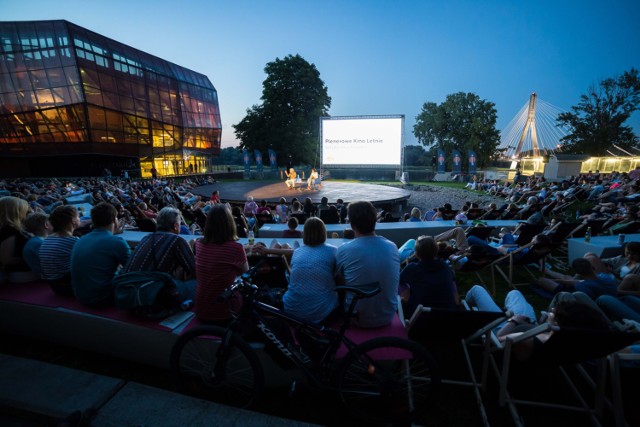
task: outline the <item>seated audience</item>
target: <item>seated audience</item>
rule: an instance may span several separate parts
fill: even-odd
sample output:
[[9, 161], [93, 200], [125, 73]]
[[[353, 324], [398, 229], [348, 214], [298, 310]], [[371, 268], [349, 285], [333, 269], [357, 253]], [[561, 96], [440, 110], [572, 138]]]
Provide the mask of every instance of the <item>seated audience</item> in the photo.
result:
[[405, 303], [405, 315], [410, 317], [419, 304], [428, 307], [432, 307], [452, 309], [458, 306], [458, 295], [453, 273], [450, 267], [444, 262], [437, 258], [438, 250], [435, 240], [430, 236], [420, 236], [415, 242], [415, 252], [418, 262], [408, 264], [402, 271], [400, 275], [400, 285], [407, 285], [408, 289], [401, 294]]
[[117, 221], [117, 211], [113, 205], [103, 202], [91, 208], [91, 218], [93, 225], [93, 231], [83, 236], [74, 246], [71, 256], [71, 275], [74, 294], [79, 301], [90, 306], [101, 306], [114, 305], [114, 291], [112, 280], [119, 266], [125, 265], [130, 255], [130, 247], [123, 238], [114, 234], [122, 231]]
[[[342, 245], [337, 252], [337, 264], [338, 282], [344, 282], [347, 286], [360, 287], [376, 283], [382, 290], [376, 296], [359, 300], [356, 309], [358, 314], [353, 323], [359, 326], [372, 328], [384, 326], [390, 324], [396, 312], [400, 264], [398, 250], [395, 244], [383, 237], [375, 234], [377, 212], [372, 203], [365, 201], [349, 203], [348, 212], [351, 226], [356, 238]], [[351, 302], [348, 297], [346, 303]]]
[[32, 236], [25, 245], [23, 251], [23, 257], [26, 263], [34, 273], [41, 275], [40, 256], [40, 247], [45, 238], [49, 235], [50, 227], [48, 220], [48, 215], [38, 212], [28, 215], [23, 224], [26, 232], [30, 233]]
[[606, 273], [596, 273], [591, 263], [586, 258], [577, 258], [572, 263], [572, 267], [576, 274], [575, 276], [564, 275], [550, 270], [545, 270], [546, 274], [554, 279], [544, 278], [537, 279], [536, 284], [543, 289], [555, 294], [559, 292], [572, 292], [577, 291], [585, 293], [594, 300], [603, 295], [610, 295], [615, 296], [617, 292], [617, 282]]
[[320, 323], [330, 315], [338, 306], [338, 299], [335, 287], [336, 248], [326, 243], [326, 229], [323, 222], [317, 218], [311, 218], [304, 223], [304, 235], [303, 239], [304, 245], [294, 251], [292, 256], [290, 282], [287, 290], [283, 297], [284, 311], [308, 322]]
[[232, 284], [236, 276], [249, 270], [245, 248], [238, 241], [235, 224], [230, 209], [225, 205], [219, 204], [212, 207], [208, 215], [203, 237], [195, 242], [195, 256], [197, 285], [194, 312], [201, 321], [224, 324], [231, 319], [231, 313], [226, 302], [218, 302], [219, 295]]
[[625, 291], [635, 289], [640, 290], [640, 242], [632, 242], [626, 244], [624, 250], [624, 255], [620, 255], [612, 258], [600, 259], [595, 253], [588, 253], [584, 255], [585, 259], [589, 260], [593, 266], [596, 273], [603, 273], [607, 274], [619, 283], [619, 290]]
[[16, 197], [10, 196], [0, 197], [0, 283], [6, 281], [14, 283], [22, 283], [34, 281], [39, 279], [39, 275], [31, 271], [23, 256], [24, 247], [30, 237], [23, 229], [22, 222], [26, 219], [29, 209], [29, 205], [26, 201]]
[[78, 241], [78, 237], [74, 236], [74, 231], [78, 227], [79, 223], [78, 211], [73, 205], [63, 205], [55, 208], [49, 216], [49, 222], [52, 228], [52, 232], [42, 243], [40, 249], [40, 256], [41, 276], [48, 282], [55, 293], [61, 295], [73, 295], [73, 291], [71, 285], [71, 256], [73, 248]]
[[303, 235], [297, 228], [299, 224], [298, 219], [294, 217], [290, 217], [287, 223], [288, 227], [288, 229], [283, 231], [282, 237], [285, 238], [301, 238], [304, 236]]
[[411, 222], [420, 222], [422, 221], [421, 218], [422, 215], [420, 209], [416, 207], [415, 207], [411, 209], [410, 215], [408, 221]]
[[178, 209], [171, 207], [164, 207], [159, 213], [156, 219], [157, 223], [157, 231], [147, 235], [139, 242], [122, 271], [124, 273], [140, 271], [149, 271], [164, 272], [172, 275], [182, 301], [193, 300], [195, 296], [196, 281], [194, 277], [195, 273], [195, 257], [187, 241], [179, 235], [181, 220], [181, 215]]

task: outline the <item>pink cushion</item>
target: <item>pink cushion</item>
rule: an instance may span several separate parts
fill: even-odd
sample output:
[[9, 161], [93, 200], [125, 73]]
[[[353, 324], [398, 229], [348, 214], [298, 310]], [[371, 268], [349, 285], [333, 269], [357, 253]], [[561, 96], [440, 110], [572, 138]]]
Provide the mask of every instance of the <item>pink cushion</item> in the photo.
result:
[[[346, 331], [345, 336], [356, 344], [360, 344], [375, 338], [384, 337], [395, 337], [407, 339], [407, 332], [398, 315], [395, 314], [391, 323], [386, 326], [378, 328], [360, 328], [352, 327]], [[379, 350], [369, 354], [376, 360], [397, 359], [410, 358], [410, 353], [404, 350], [390, 348], [392, 349]], [[337, 358], [343, 358], [347, 352], [347, 348], [342, 344], [336, 355]]]
[[139, 326], [146, 327], [158, 330], [165, 330], [169, 331], [170, 329], [160, 324], [161, 320], [154, 320], [146, 319], [131, 315], [129, 312], [114, 307], [94, 308], [87, 307], [71, 296], [61, 296], [54, 293], [48, 283], [44, 282], [33, 282], [35, 283], [17, 284], [10, 284], [0, 287], [0, 300], [11, 301], [40, 306], [54, 308], [62, 308], [75, 311], [133, 324]]

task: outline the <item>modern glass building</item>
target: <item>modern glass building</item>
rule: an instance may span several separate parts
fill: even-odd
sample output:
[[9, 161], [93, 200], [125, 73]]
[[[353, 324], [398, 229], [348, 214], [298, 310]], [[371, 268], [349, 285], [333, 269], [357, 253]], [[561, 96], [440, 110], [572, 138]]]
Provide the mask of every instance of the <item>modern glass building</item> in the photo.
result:
[[0, 176], [63, 176], [100, 175], [106, 167], [116, 174], [126, 170], [135, 175], [150, 176], [152, 167], [161, 175], [207, 172], [212, 157], [220, 153], [221, 123], [216, 89], [206, 76], [128, 46], [63, 20], [26, 22], [0, 22]]

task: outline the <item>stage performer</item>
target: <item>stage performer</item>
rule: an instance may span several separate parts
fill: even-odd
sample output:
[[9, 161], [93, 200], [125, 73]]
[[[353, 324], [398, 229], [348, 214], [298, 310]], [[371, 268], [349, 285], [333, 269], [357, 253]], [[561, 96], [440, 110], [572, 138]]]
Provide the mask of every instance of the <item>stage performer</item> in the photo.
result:
[[294, 189], [297, 175], [293, 167], [291, 167], [286, 175], [288, 179], [285, 182], [288, 188], [290, 189]]
[[307, 181], [308, 186], [307, 187], [308, 191], [313, 186], [315, 190], [316, 180], [317, 180], [319, 176], [318, 173], [315, 168], [312, 168], [311, 172]]

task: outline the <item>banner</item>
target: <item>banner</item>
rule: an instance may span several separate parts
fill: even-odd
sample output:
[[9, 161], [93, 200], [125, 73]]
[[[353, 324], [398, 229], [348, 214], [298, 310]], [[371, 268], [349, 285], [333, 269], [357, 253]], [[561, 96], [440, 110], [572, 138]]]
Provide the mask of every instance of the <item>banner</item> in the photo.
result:
[[269, 160], [271, 169], [274, 171], [278, 170], [277, 169], [277, 160], [275, 151], [272, 149], [268, 149]]
[[453, 150], [452, 153], [453, 157], [452, 168], [452, 172], [455, 174], [460, 174], [461, 172], [461, 155], [459, 150]]
[[440, 173], [444, 173], [445, 171], [445, 162], [446, 158], [445, 157], [445, 153], [443, 149], [437, 149], [437, 172]]
[[257, 169], [257, 171], [261, 173], [263, 170], [263, 166], [262, 155], [260, 151], [261, 150], [255, 149], [254, 152]]
[[250, 172], [250, 157], [248, 151], [245, 149], [243, 149], [243, 158], [244, 170], [245, 174], [249, 174]]
[[468, 150], [468, 173], [471, 174], [475, 174], [477, 170], [477, 157], [475, 151], [471, 150]]

